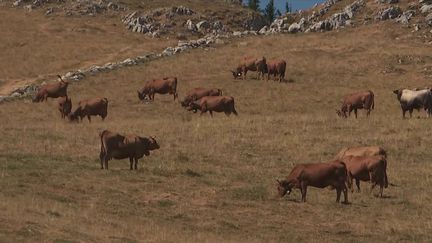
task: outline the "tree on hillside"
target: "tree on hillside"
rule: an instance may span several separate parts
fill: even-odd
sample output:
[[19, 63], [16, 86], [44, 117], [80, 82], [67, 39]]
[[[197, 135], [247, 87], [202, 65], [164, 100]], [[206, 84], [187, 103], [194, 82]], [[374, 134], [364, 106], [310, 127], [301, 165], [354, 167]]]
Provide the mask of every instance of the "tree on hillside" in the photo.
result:
[[270, 0], [266, 7], [265, 6], [264, 14], [267, 19], [271, 24], [275, 18], [275, 9], [276, 11], [274, 4], [274, 0]]
[[289, 4], [289, 0], [287, 0], [285, 5], [285, 9], [286, 13], [290, 13], [291, 11], [290, 5]]
[[281, 11], [279, 9], [276, 11], [276, 15], [279, 17], [283, 16], [282, 15]]
[[249, 2], [248, 7], [253, 10], [255, 11], [259, 11], [260, 0], [249, 0]]

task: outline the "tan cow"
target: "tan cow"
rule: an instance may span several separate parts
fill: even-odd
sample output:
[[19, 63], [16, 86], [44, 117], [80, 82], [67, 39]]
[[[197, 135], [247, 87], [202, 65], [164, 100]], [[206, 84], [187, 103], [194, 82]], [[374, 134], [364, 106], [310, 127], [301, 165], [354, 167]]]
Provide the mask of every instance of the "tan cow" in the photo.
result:
[[278, 181], [277, 187], [279, 195], [282, 197], [288, 193], [288, 195], [291, 193], [292, 189], [296, 188], [300, 189], [302, 197], [300, 201], [305, 202], [306, 200], [307, 187], [310, 186], [320, 188], [330, 187], [335, 188], [337, 193], [336, 202], [340, 201], [341, 192], [344, 192], [344, 203], [348, 203], [348, 198], [346, 185], [347, 177], [347, 172], [346, 165], [342, 162], [337, 160], [329, 163], [321, 163], [299, 164], [294, 167], [291, 172], [285, 180]]
[[48, 97], [52, 98], [65, 97], [67, 96], [67, 89], [69, 84], [68, 82], [63, 80], [59, 74], [58, 76], [61, 82], [46, 84], [44, 85], [39, 88], [37, 93], [33, 100], [33, 102], [39, 102], [46, 101]]
[[267, 79], [268, 81], [270, 79], [270, 75], [273, 75], [274, 78], [278, 77], [280, 83], [281, 82], [283, 81], [285, 77], [286, 65], [286, 61], [282, 60], [269, 60], [266, 65], [267, 65], [266, 69], [267, 75]]
[[71, 112], [72, 108], [72, 103], [71, 99], [66, 96], [67, 97], [60, 97], [58, 100], [58, 109], [60, 112], [63, 119], [68, 116]]
[[70, 121], [75, 121], [82, 120], [86, 115], [90, 123], [91, 121], [91, 116], [95, 116], [99, 115], [102, 119], [103, 120], [105, 119], [107, 115], [108, 105], [108, 99], [106, 98], [91, 98], [93, 99], [88, 99], [79, 101], [78, 106], [75, 111], [71, 113], [68, 117]]
[[199, 87], [200, 88], [195, 88], [188, 92], [185, 97], [181, 103], [182, 106], [185, 107], [189, 106], [190, 103], [199, 99], [206, 96], [222, 96], [222, 90], [214, 88], [212, 89], [207, 88], [203, 88]]
[[[336, 114], [337, 113], [339, 117], [347, 118], [354, 109], [355, 117], [356, 119], [357, 117], [357, 110], [360, 109], [366, 109], [367, 111], [367, 117], [374, 108], [374, 94], [372, 91], [368, 90], [369, 91], [362, 91], [353, 93], [346, 96], [345, 97], [342, 101], [342, 105], [340, 110], [336, 110]], [[348, 116], [347, 115], [348, 112]]]
[[243, 79], [246, 79], [247, 72], [250, 71], [257, 71], [257, 79], [260, 79], [260, 75], [263, 79], [266, 68], [266, 59], [267, 58], [263, 57], [261, 59], [250, 57], [244, 57], [241, 61], [240, 63], [235, 70], [231, 70], [232, 73], [235, 79], [243, 75]]
[[232, 113], [237, 116], [238, 114], [236, 110], [235, 109], [234, 98], [230, 96], [206, 96], [198, 100], [190, 103], [189, 106], [188, 110], [193, 110], [195, 113], [198, 109], [199, 110], [201, 111], [200, 115], [201, 115], [206, 112], [209, 111], [211, 116], [213, 117], [213, 112], [223, 112], [228, 116]]
[[117, 133], [111, 132], [107, 130], [103, 130], [99, 135], [101, 142], [100, 160], [101, 164], [101, 169], [108, 169], [108, 161], [112, 159], [122, 159], [129, 158], [130, 164], [130, 170], [137, 170], [138, 160], [144, 156], [150, 156], [150, 151], [161, 148], [153, 136], [148, 138], [135, 135], [121, 135]]
[[354, 191], [352, 184], [354, 178], [355, 180], [358, 192], [360, 191], [360, 181], [371, 181], [371, 193], [376, 185], [380, 185], [380, 197], [384, 196], [383, 195], [383, 187], [388, 188], [388, 179], [386, 170], [387, 168], [387, 162], [385, 156], [346, 156], [343, 160], [347, 167], [348, 173], [347, 181], [348, 185], [352, 192]]
[[340, 151], [336, 156], [335, 159], [339, 159], [340, 160], [347, 156], [376, 156], [380, 155], [385, 157], [386, 159], [387, 157], [387, 152], [382, 147], [376, 146], [364, 146], [362, 147], [346, 147], [341, 150]]
[[144, 87], [137, 91], [138, 93], [138, 97], [141, 101], [145, 100], [148, 95], [149, 100], [154, 100], [154, 97], [155, 93], [162, 94], [171, 94], [174, 96], [174, 100], [178, 97], [177, 90], [177, 78], [175, 77], [165, 77], [165, 78], [157, 80], [154, 79], [146, 82], [144, 86]]

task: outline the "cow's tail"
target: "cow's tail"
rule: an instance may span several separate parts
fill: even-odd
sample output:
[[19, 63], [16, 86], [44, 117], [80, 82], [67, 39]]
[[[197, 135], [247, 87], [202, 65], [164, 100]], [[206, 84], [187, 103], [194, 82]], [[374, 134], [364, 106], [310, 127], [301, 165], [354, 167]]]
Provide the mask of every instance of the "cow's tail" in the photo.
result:
[[373, 111], [374, 107], [374, 93], [373, 92], [369, 90], [369, 91], [371, 95], [371, 108]]
[[235, 108], [235, 105], [234, 98], [232, 98], [231, 106], [231, 110], [234, 115], [238, 116], [238, 114]]
[[178, 82], [177, 78], [174, 78], [173, 89], [174, 95], [174, 99], [178, 98], [177, 88], [177, 84]]
[[109, 131], [107, 130], [103, 130], [103, 131], [99, 133], [99, 135], [101, 142], [101, 144], [100, 159], [102, 163], [104, 156], [105, 158], [106, 153], [107, 149], [106, 151], [106, 144], [104, 142], [104, 138], [103, 140], [104, 134], [105, 134]]
[[387, 162], [386, 158], [383, 158], [382, 160], [384, 164], [384, 187], [387, 188], [388, 188], [389, 183], [388, 183], [387, 168]]

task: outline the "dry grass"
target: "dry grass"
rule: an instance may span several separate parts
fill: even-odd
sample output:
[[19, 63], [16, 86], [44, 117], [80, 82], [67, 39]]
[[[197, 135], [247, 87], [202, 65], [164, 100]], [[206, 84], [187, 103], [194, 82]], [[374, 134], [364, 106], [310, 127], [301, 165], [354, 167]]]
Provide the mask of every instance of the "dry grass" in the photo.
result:
[[[28, 101], [7, 103], [0, 106], [0, 166], [0, 241], [36, 241], [77, 242], [196, 241], [214, 242], [227, 241], [310, 241], [362, 241], [373, 242], [392, 241], [431, 242], [430, 216], [432, 212], [430, 181], [432, 154], [428, 151], [431, 140], [430, 119], [402, 119], [398, 104], [391, 90], [401, 87], [422, 87], [429, 84], [423, 68], [431, 61], [427, 54], [431, 49], [410, 36], [410, 32], [388, 23], [329, 33], [246, 38], [209, 51], [198, 50], [139, 66], [91, 77], [70, 86], [70, 94], [75, 105], [79, 99], [103, 95], [110, 100], [108, 118], [104, 123], [95, 118], [93, 123], [71, 124], [61, 120], [53, 100], [44, 104], [33, 104]], [[368, 183], [363, 183], [363, 192], [348, 195], [352, 205], [336, 205], [334, 191], [309, 189], [307, 204], [298, 203], [300, 195], [296, 190], [289, 198], [276, 198], [274, 179], [286, 176], [295, 163], [330, 160], [343, 146], [377, 144], [385, 147], [389, 154], [389, 181], [399, 186], [385, 190], [386, 199], [379, 199], [367, 193]], [[180, 96], [195, 86], [219, 87], [227, 94], [235, 97], [239, 117], [227, 117], [217, 113], [214, 118], [188, 113], [168, 96], [157, 96], [153, 104], [140, 104], [134, 91], [148, 78], [178, 75]], [[100, 171], [98, 159], [99, 143], [97, 133], [103, 129], [157, 136], [162, 149], [141, 160], [139, 171], [128, 171], [128, 161], [111, 161], [109, 171]], [[295, 82], [283, 84], [255, 80], [233, 81], [229, 70], [245, 54], [275, 58], [284, 58], [288, 64], [287, 77]], [[359, 119], [339, 120], [334, 111], [344, 94], [358, 89], [370, 89], [375, 92], [376, 106], [368, 120], [361, 111]], [[409, 55], [424, 62], [410, 62]], [[400, 57], [407, 61], [403, 64], [397, 64]]]

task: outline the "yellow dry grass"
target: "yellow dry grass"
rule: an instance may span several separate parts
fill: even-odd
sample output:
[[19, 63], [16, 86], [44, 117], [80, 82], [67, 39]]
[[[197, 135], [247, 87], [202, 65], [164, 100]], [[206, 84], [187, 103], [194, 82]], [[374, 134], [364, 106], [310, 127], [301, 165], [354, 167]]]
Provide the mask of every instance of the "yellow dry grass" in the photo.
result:
[[[109, 98], [109, 113], [105, 123], [95, 118], [92, 123], [71, 124], [61, 120], [54, 101], [36, 105], [27, 100], [1, 104], [0, 112], [0, 241], [113, 242], [182, 242], [186, 241], [221, 242], [305, 241], [312, 242], [358, 241], [371, 242], [393, 241], [431, 242], [431, 158], [430, 148], [431, 138], [430, 119], [402, 119], [398, 103], [391, 90], [402, 87], [421, 87], [429, 85], [425, 68], [430, 64], [429, 47], [413, 37], [410, 32], [390, 23], [372, 25], [336, 32], [247, 38], [205, 50], [198, 50], [138, 66], [90, 77], [70, 86], [69, 92], [74, 104], [80, 99], [101, 96]], [[377, 198], [367, 192], [368, 184], [362, 183], [363, 192], [349, 195], [350, 205], [335, 204], [335, 191], [309, 189], [307, 203], [298, 203], [300, 196], [297, 191], [287, 198], [276, 198], [275, 179], [286, 176], [295, 163], [330, 160], [343, 146], [376, 145], [387, 148], [389, 156], [389, 181], [397, 185], [384, 191], [386, 199]], [[216, 114], [212, 120], [208, 114], [201, 117], [184, 110], [168, 96], [157, 96], [153, 104], [141, 104], [136, 96], [136, 91], [146, 79], [177, 75], [180, 98], [191, 88], [199, 86], [223, 88], [224, 94], [234, 96], [239, 117]], [[162, 148], [140, 161], [139, 171], [129, 171], [128, 161], [110, 161], [110, 171], [99, 170], [99, 145], [98, 132], [103, 129], [148, 136], [155, 134]], [[229, 71], [243, 55], [283, 58], [288, 62], [287, 76], [293, 83], [268, 82], [251, 79], [234, 81]], [[344, 94], [361, 89], [372, 89], [375, 94], [375, 109], [368, 119], [362, 111], [358, 119], [339, 119], [334, 112]]]

